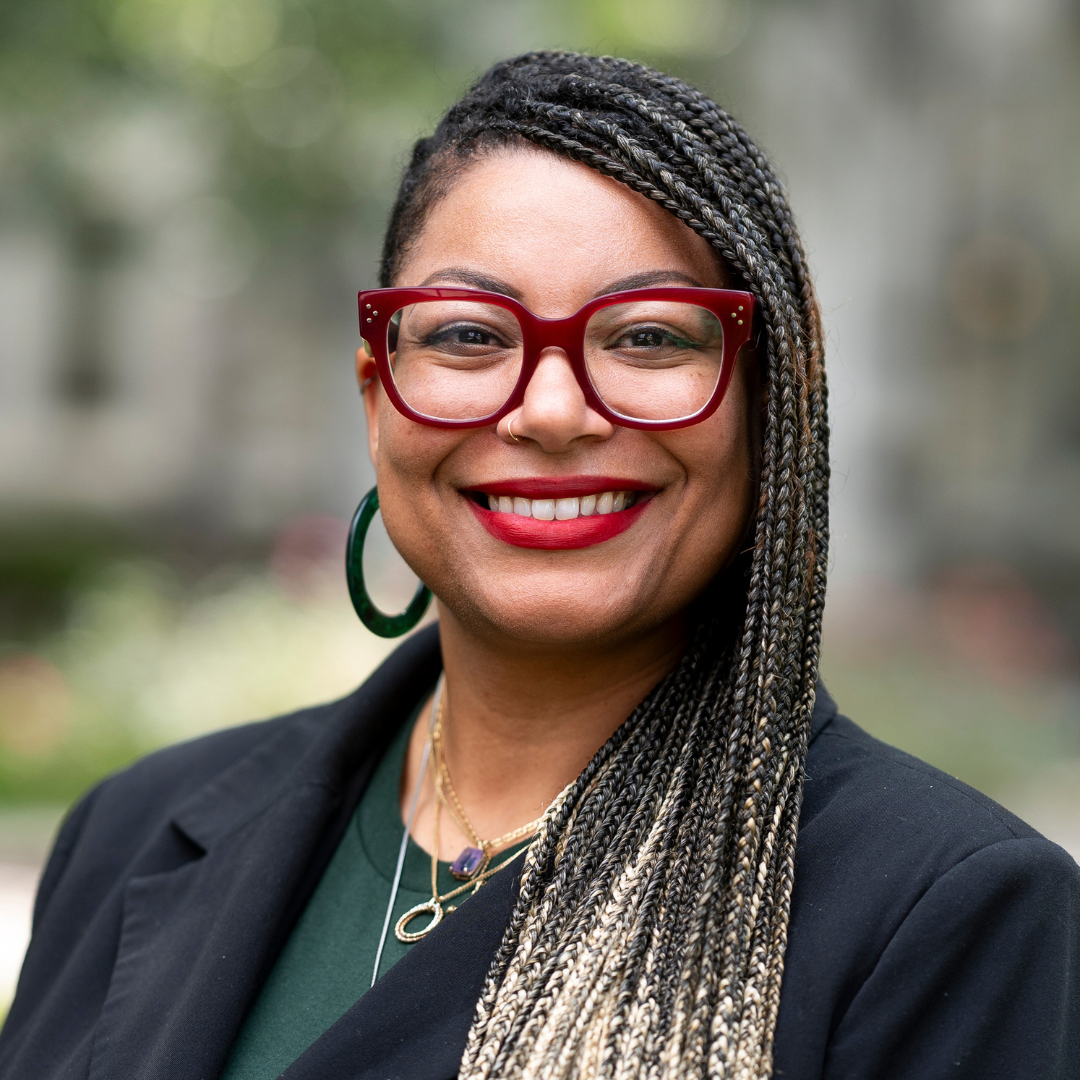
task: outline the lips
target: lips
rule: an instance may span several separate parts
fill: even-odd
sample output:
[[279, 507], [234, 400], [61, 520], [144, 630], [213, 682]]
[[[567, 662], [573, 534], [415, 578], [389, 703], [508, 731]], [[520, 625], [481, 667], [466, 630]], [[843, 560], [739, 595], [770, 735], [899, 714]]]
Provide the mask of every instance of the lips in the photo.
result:
[[642, 514], [655, 488], [632, 479], [593, 477], [535, 478], [485, 484], [469, 492], [467, 500], [472, 511], [487, 531], [498, 540], [519, 547], [554, 550], [587, 547], [606, 541], [630, 528]]

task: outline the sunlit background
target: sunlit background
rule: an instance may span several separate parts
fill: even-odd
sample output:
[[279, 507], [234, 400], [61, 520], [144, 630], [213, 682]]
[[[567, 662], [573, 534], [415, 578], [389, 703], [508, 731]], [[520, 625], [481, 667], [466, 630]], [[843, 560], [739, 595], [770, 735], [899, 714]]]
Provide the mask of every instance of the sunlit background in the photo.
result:
[[[1080, 840], [1080, 2], [1061, 0], [1, 0], [0, 26], [0, 1009], [12, 993], [39, 864], [63, 807], [99, 777], [159, 745], [348, 692], [389, 649], [357, 624], [340, 573], [347, 517], [372, 480], [352, 368], [356, 289], [373, 284], [381, 228], [410, 142], [493, 60], [536, 47], [565, 47], [641, 58], [698, 83], [741, 119], [779, 164], [806, 241], [827, 323], [834, 441], [833, 546], [823, 674], [842, 708], [869, 730], [987, 791], [1077, 854]], [[416, 583], [386, 542], [371, 556], [385, 606], [401, 606]]]

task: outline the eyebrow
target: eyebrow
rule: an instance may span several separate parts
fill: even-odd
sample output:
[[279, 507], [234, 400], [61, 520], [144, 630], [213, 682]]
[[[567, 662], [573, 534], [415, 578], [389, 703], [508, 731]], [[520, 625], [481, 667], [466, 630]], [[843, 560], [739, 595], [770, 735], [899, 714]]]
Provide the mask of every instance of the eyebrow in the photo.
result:
[[667, 283], [677, 282], [694, 287], [703, 287], [701, 282], [687, 275], [675, 270], [656, 270], [636, 274], [620, 279], [605, 286], [602, 291], [596, 294], [598, 296], [610, 293], [650, 287]]
[[[467, 268], [447, 267], [433, 272], [421, 284], [421, 288], [444, 282], [453, 282], [469, 287], [510, 297], [523, 303], [523, 294], [505, 281]], [[681, 272], [674, 270], [654, 270], [631, 275], [606, 284], [594, 294], [594, 298], [617, 292], [650, 287], [665, 284], [678, 283], [700, 288], [704, 287], [701, 282]]]
[[430, 275], [421, 283], [421, 287], [426, 287], [443, 282], [454, 282], [480, 290], [507, 296], [522, 302], [523, 294], [508, 283], [499, 279], [466, 268], [448, 267], [436, 271]]

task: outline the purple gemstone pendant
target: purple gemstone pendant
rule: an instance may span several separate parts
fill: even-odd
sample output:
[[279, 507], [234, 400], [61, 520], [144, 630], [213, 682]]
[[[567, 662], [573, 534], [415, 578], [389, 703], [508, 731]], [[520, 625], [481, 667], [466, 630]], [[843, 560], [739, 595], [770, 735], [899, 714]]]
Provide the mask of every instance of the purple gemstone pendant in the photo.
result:
[[478, 873], [487, 861], [485, 854], [481, 849], [469, 846], [463, 849], [457, 858], [450, 864], [450, 872], [456, 879], [465, 881], [470, 880]]

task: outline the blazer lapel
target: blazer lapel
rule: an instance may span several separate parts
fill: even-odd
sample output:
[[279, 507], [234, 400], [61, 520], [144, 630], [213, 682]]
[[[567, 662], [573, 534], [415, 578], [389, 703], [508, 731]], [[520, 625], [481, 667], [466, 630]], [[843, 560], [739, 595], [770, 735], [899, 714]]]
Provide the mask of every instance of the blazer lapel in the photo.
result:
[[492, 960], [502, 940], [516, 901], [524, 852], [509, 867], [491, 879], [428, 936], [411, 948], [351, 1009], [282, 1074], [281, 1080], [447, 1080], [456, 1076], [468, 1035]]
[[254, 994], [329, 860], [383, 748], [421, 692], [436, 679], [440, 664], [436, 627], [410, 638], [357, 692], [330, 709], [311, 710], [283, 722], [275, 735], [197, 792], [175, 813], [170, 827], [187, 839], [192, 859], [175, 869], [132, 879], [127, 886], [119, 948], [91, 1054], [90, 1080], [124, 1080], [141, 1075], [161, 1080], [204, 1080], [219, 1075]]

